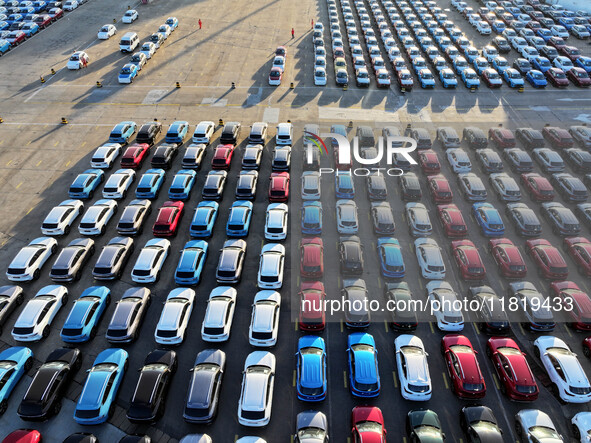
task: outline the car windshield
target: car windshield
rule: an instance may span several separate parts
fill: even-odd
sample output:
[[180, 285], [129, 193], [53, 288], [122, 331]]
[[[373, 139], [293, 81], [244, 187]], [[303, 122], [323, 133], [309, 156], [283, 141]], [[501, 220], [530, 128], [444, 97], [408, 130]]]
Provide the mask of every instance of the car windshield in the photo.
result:
[[359, 424], [358, 422], [356, 426], [360, 433], [382, 433], [382, 427], [379, 423], [371, 421], [365, 421], [360, 423]]
[[319, 441], [324, 441], [326, 433], [321, 429], [312, 427], [309, 427], [298, 430], [298, 441], [306, 441], [309, 439], [312, 441], [318, 440]]
[[122, 67], [121, 74], [130, 74], [131, 70], [129, 67], [124, 67], [123, 69]]
[[77, 55], [73, 55], [70, 57], [70, 61], [77, 61], [79, 60], [79, 56]]

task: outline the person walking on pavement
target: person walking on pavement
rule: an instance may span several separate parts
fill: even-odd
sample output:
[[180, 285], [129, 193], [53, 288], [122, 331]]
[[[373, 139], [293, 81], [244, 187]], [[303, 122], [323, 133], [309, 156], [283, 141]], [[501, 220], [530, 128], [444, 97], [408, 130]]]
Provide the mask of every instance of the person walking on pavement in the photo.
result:
[[315, 27], [314, 26], [314, 20], [312, 17], [311, 22], [311, 28]]
[[292, 39], [294, 39], [295, 32], [293, 27], [291, 30]]
[[198, 21], [199, 28], [201, 31], [202, 27], [202, 22], [200, 18]]

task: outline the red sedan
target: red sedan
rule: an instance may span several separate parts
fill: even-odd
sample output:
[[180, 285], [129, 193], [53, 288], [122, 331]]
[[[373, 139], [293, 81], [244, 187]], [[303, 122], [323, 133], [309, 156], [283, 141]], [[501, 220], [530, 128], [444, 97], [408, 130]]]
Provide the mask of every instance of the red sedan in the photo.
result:
[[123, 168], [140, 169], [144, 161], [148, 154], [150, 147], [148, 144], [131, 144], [125, 151], [121, 159], [121, 167]]
[[42, 29], [43, 29], [52, 23], [54, 19], [51, 15], [47, 14], [40, 14], [35, 18], [34, 22]]
[[576, 263], [579, 271], [582, 275], [591, 276], [591, 241], [583, 237], [571, 237], [564, 240], [564, 246], [570, 256]]
[[583, 351], [584, 355], [588, 358], [591, 358], [591, 337], [588, 337], [583, 340]]
[[574, 145], [574, 141], [570, 133], [565, 129], [558, 127], [551, 126], [547, 126], [543, 128], [542, 133], [544, 137], [552, 146], [556, 148], [560, 148], [564, 149], [572, 147]]
[[482, 78], [483, 80], [489, 88], [502, 88], [503, 83], [499, 74], [495, 69], [491, 68], [486, 68], [482, 73]]
[[521, 182], [528, 191], [532, 200], [539, 202], [551, 201], [554, 199], [555, 195], [554, 189], [549, 180], [543, 176], [537, 173], [526, 173], [521, 175]]
[[516, 140], [513, 132], [509, 129], [499, 127], [496, 128], [490, 128], [488, 132], [488, 138], [494, 143], [497, 148], [503, 149], [512, 148], [516, 146]]
[[583, 68], [579, 67], [575, 67], [570, 69], [567, 73], [567, 77], [575, 86], [580, 87], [587, 87], [591, 86], [591, 78]]
[[551, 36], [547, 43], [550, 46], [554, 46], [559, 52], [564, 48], [567, 46], [565, 40], [560, 37], [556, 36]]
[[372, 406], [357, 406], [353, 408], [351, 415], [352, 427], [352, 440], [356, 443], [385, 443], [386, 430], [384, 426], [384, 419], [381, 411], [378, 407]]
[[183, 214], [184, 207], [184, 203], [180, 201], [166, 201], [158, 212], [156, 220], [153, 226], [153, 235], [156, 237], [170, 237], [176, 235], [177, 229]]
[[447, 179], [444, 175], [439, 174], [432, 176], [427, 176], [429, 189], [431, 196], [432, 200], [436, 203], [450, 203], [453, 198], [453, 194], [449, 183]]
[[218, 145], [215, 149], [211, 164], [213, 169], [224, 170], [229, 170], [234, 150], [234, 145], [227, 144], [225, 145]]
[[523, 257], [519, 249], [510, 239], [504, 238], [497, 239], [491, 239], [489, 242], [489, 249], [498, 267], [500, 273], [507, 278], [522, 278], [526, 276], [527, 268]]
[[431, 174], [436, 174], [440, 172], [441, 168], [441, 164], [439, 160], [438, 156], [436, 152], [430, 149], [419, 152], [419, 164], [424, 173]]
[[449, 334], [443, 337], [442, 342], [442, 349], [446, 362], [448, 373], [452, 381], [452, 390], [459, 398], [468, 398], [472, 399], [483, 398], [486, 393], [486, 387], [484, 379], [477, 360], [476, 354], [469, 339], [462, 335]]
[[268, 193], [268, 197], [270, 202], [287, 202], [289, 197], [289, 185], [290, 177], [288, 172], [275, 172], [271, 173], [269, 189]]
[[568, 87], [569, 81], [564, 71], [558, 68], [553, 67], [544, 72], [547, 79], [553, 86], [558, 87]]
[[14, 30], [9, 33], [5, 38], [13, 47], [18, 45], [26, 40], [26, 35], [24, 31], [18, 30]]
[[486, 271], [479, 253], [478, 250], [472, 241], [467, 239], [465, 240], [456, 240], [451, 243], [451, 250], [462, 276], [463, 280], [482, 280], [486, 275]]
[[533, 258], [538, 268], [538, 273], [541, 277], [553, 280], [565, 280], [568, 276], [568, 267], [562, 255], [558, 249], [553, 246], [546, 239], [536, 239], [526, 241], [526, 249], [528, 254]]
[[587, 293], [581, 290], [575, 282], [569, 281], [561, 281], [559, 282], [552, 282], [550, 286], [554, 296], [559, 296], [562, 300], [565, 308], [572, 320], [571, 326], [577, 330], [586, 331], [591, 330], [591, 299]]
[[323, 261], [323, 242], [321, 238], [317, 237], [305, 238], [301, 240], [301, 249], [300, 272], [302, 277], [307, 278], [321, 278], [323, 275], [324, 266]]
[[513, 339], [492, 337], [487, 341], [487, 353], [492, 361], [501, 385], [501, 391], [512, 400], [521, 401], [533, 401], [537, 399], [539, 394], [539, 389], [525, 356]]
[[467, 226], [461, 212], [455, 204], [449, 204], [447, 205], [438, 205], [438, 217], [445, 231], [447, 237], [453, 238], [464, 237], [467, 233]]
[[566, 56], [567, 57], [574, 63], [577, 59], [581, 57], [581, 51], [577, 48], [573, 46], [567, 46], [569, 45], [562, 47], [561, 47], [559, 51], [560, 55]]
[[42, 437], [40, 433], [36, 430], [28, 429], [18, 429], [20, 430], [13, 431], [2, 440], [2, 443], [39, 443], [42, 441]]
[[312, 282], [302, 282], [300, 288], [300, 301], [299, 324], [299, 329], [306, 332], [320, 331], [324, 330], [326, 321], [324, 305], [326, 297], [324, 286], [322, 282], [316, 281]]

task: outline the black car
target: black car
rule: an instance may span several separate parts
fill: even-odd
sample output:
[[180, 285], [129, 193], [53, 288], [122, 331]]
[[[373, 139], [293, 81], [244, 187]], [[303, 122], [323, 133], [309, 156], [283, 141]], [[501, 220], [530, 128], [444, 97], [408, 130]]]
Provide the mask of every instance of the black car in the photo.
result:
[[442, 430], [442, 426], [437, 414], [433, 411], [428, 409], [410, 410], [407, 415], [406, 426], [407, 433], [412, 443], [437, 443], [445, 441], [445, 435]]
[[485, 406], [467, 406], [462, 409], [460, 420], [461, 426], [467, 437], [467, 441], [471, 443], [503, 443], [502, 433], [499, 427], [496, 419], [491, 409]]
[[470, 298], [477, 301], [480, 308], [474, 312], [478, 326], [481, 331], [494, 335], [504, 335], [510, 333], [510, 324], [505, 310], [503, 309], [502, 302], [492, 288], [488, 286], [469, 287], [469, 292]]
[[170, 169], [173, 160], [177, 155], [179, 150], [177, 145], [167, 144], [163, 144], [157, 147], [151, 160], [151, 164], [153, 168], [157, 168]]
[[202, 351], [197, 356], [192, 370], [191, 381], [188, 389], [183, 416], [184, 420], [190, 423], [211, 423], [217, 414], [218, 402], [221, 390], [223, 374], [225, 370], [226, 360], [226, 355], [222, 350], [207, 349]]
[[151, 146], [153, 145], [157, 137], [162, 131], [162, 124], [156, 120], [152, 122], [146, 123], [141, 126], [137, 134], [136, 139], [136, 143], [145, 143]]
[[589, 152], [579, 148], [569, 148], [564, 151], [566, 154], [566, 160], [570, 165], [575, 172], [582, 173], [587, 173], [591, 172], [591, 152]]
[[517, 148], [511, 148], [503, 151], [503, 157], [507, 160], [510, 167], [514, 172], [519, 173], [525, 173], [533, 171], [533, 163], [532, 159], [529, 154], [525, 151], [521, 149]]
[[492, 41], [492, 43], [497, 49], [500, 54], [507, 53], [511, 52], [511, 47], [509, 43], [505, 38], [501, 36], [496, 36]]
[[516, 138], [523, 144], [526, 149], [531, 150], [538, 148], [543, 148], [545, 145], [545, 140], [541, 132], [541, 131], [530, 128], [518, 128], [515, 132]]
[[467, 127], [463, 129], [463, 139], [466, 140], [470, 148], [475, 149], [486, 148], [488, 145], [488, 139], [485, 132], [481, 129], [477, 127]]
[[524, 203], [508, 203], [505, 212], [508, 218], [513, 224], [519, 236], [524, 237], [539, 237], [542, 232], [542, 227], [535, 211], [530, 208]]
[[386, 202], [373, 202], [370, 209], [373, 225], [374, 233], [379, 236], [384, 235], [392, 235], [395, 231], [395, 224], [394, 217], [390, 203]]
[[82, 360], [82, 355], [79, 349], [75, 348], [58, 348], [51, 352], [43, 365], [41, 365], [33, 377], [31, 382], [18, 408], [17, 413], [21, 419], [29, 421], [43, 421], [54, 415], [57, 415], [61, 409], [61, 402], [67, 387], [75, 374], [80, 368]]
[[371, 148], [375, 147], [375, 138], [373, 134], [372, 128], [368, 126], [359, 126], [356, 131], [356, 135], [358, 138], [359, 148], [363, 149], [364, 148]]
[[63, 442], [64, 443], [99, 443], [99, 439], [94, 435], [90, 433], [79, 432], [71, 435], [66, 438]]
[[539, 50], [540, 56], [545, 57], [551, 61], [552, 62], [553, 62], [555, 58], [559, 56], [559, 54], [556, 48], [552, 46], [547, 45], [545, 46], [544, 46]]
[[402, 199], [405, 201], [419, 201], [422, 197], [422, 193], [419, 180], [416, 174], [412, 173], [407, 173], [402, 175], [400, 179], [400, 183], [402, 191]]
[[525, 76], [531, 69], [532, 71], [532, 66], [531, 64], [527, 59], [523, 58], [517, 58], [513, 63], [513, 67], [523, 76]]
[[150, 443], [152, 442], [151, 438], [147, 435], [126, 435], [117, 443]]
[[364, 267], [363, 250], [359, 237], [355, 236], [341, 236], [338, 248], [339, 249], [340, 265], [341, 274], [352, 275], [362, 275]]
[[166, 397], [172, 377], [176, 370], [177, 366], [177, 361], [176, 352], [171, 350], [153, 350], [146, 358], [143, 366], [140, 371], [140, 375], [126, 415], [129, 420], [134, 423], [146, 423], [155, 421], [163, 414], [165, 405]]
[[386, 183], [384, 176], [381, 174], [374, 173], [367, 176], [367, 188], [368, 196], [370, 200], [383, 200], [387, 199], [388, 195]]
[[21, 305], [24, 300], [24, 296], [23, 291], [21, 287], [16, 285], [9, 285], [0, 287], [0, 335], [1, 333], [2, 327], [6, 322], [11, 314], [15, 309], [16, 307]]
[[554, 173], [550, 181], [556, 190], [557, 190], [566, 201], [573, 202], [585, 202], [588, 197], [588, 192], [583, 182], [578, 178], [566, 173]]
[[431, 149], [432, 143], [431, 137], [428, 130], [423, 128], [413, 128], [410, 133], [411, 138], [415, 140], [417, 144], [417, 149]]
[[385, 290], [385, 297], [391, 304], [392, 308], [391, 312], [392, 318], [390, 324], [392, 328], [398, 331], [413, 331], [417, 328], [418, 324], [416, 312], [412, 307], [412, 295], [406, 282], [398, 282], [394, 283], [386, 283]]
[[241, 123], [237, 122], [229, 122], [224, 125], [220, 138], [220, 144], [229, 144], [236, 145], [240, 133], [241, 127]]
[[143, 319], [151, 302], [151, 291], [143, 287], [133, 287], [126, 290], [117, 303], [106, 332], [105, 337], [111, 344], [128, 343], [134, 341], [139, 334]]

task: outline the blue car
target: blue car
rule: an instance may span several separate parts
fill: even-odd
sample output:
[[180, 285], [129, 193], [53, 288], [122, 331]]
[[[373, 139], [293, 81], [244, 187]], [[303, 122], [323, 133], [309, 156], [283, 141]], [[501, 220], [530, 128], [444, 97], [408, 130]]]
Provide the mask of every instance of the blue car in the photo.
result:
[[201, 240], [193, 240], [186, 243], [180, 257], [175, 273], [175, 282], [180, 285], [196, 285], [199, 283], [202, 271], [207, 257], [208, 249], [208, 242]]
[[546, 87], [548, 83], [544, 75], [541, 71], [535, 69], [531, 69], [526, 75], [526, 79], [533, 87], [538, 88], [542, 88]]
[[307, 235], [318, 235], [322, 234], [322, 203], [315, 201], [308, 201], [303, 203], [302, 215], [301, 222], [301, 228], [302, 234]]
[[482, 233], [485, 237], [499, 237], [505, 234], [505, 227], [500, 214], [492, 204], [485, 202], [477, 202], [472, 205], [472, 212], [475, 219], [481, 229]]
[[92, 367], [89, 372], [78, 400], [74, 414], [74, 419], [78, 424], [85, 425], [94, 425], [101, 424], [107, 421], [114, 410], [116, 396], [128, 364], [128, 355], [127, 351], [117, 348], [110, 348], [101, 352], [96, 358]]
[[136, 198], [141, 199], [152, 199], [157, 198], [161, 187], [164, 181], [165, 175], [165, 171], [162, 169], [148, 169], [141, 177], [138, 183], [137, 187], [135, 191]]
[[[347, 138], [347, 131], [345, 125], [332, 125], [331, 128], [330, 132], [333, 133], [343, 136], [343, 137]], [[338, 146], [338, 142], [333, 138], [331, 138], [331, 142], [333, 147], [334, 147]]]
[[35, 23], [31, 22], [28, 22], [24, 24], [24, 25], [21, 29], [25, 34], [27, 38], [28, 38], [39, 32], [39, 26]]
[[207, 238], [211, 237], [217, 217], [219, 206], [218, 202], [208, 201], [202, 201], [197, 206], [190, 227], [190, 236], [196, 238]]
[[253, 207], [253, 203], [249, 201], [239, 200], [232, 204], [226, 227], [226, 235], [229, 237], [246, 237], [248, 234], [251, 218]]
[[9, 51], [11, 47], [11, 46], [10, 42], [4, 39], [1, 39], [0, 42], [0, 54], [3, 54]]
[[165, 22], [170, 28], [171, 31], [174, 31], [178, 26], [179, 22], [177, 18], [175, 17], [168, 17], [166, 21]]
[[74, 303], [60, 333], [61, 339], [67, 343], [81, 343], [86, 342], [95, 336], [99, 325], [99, 321], [110, 303], [111, 296], [110, 289], [104, 286], [94, 286], [86, 289]]
[[137, 65], [130, 63], [126, 63], [122, 68], [118, 76], [118, 82], [121, 84], [128, 84], [132, 83], [134, 79], [138, 76], [139, 70]]
[[577, 58], [574, 63], [575, 67], [580, 67], [584, 69], [588, 74], [591, 74], [591, 57], [582, 56], [578, 58]]
[[23, 14], [17, 13], [11, 13], [6, 20], [9, 24], [11, 24], [15, 22], [19, 22], [23, 20], [24, 16]]
[[549, 59], [548, 58], [539, 56], [540, 57], [535, 57], [531, 62], [532, 68], [533, 70], [537, 70], [543, 73], [544, 73], [548, 70], [553, 67], [553, 66]]
[[491, 26], [492, 29], [495, 33], [500, 34], [506, 29], [506, 26], [504, 22], [500, 20], [494, 20]]
[[422, 69], [418, 74], [421, 87], [421, 88], [425, 89], [430, 88], [434, 88], [435, 86], [435, 79], [432, 73], [429, 69]]
[[174, 177], [168, 192], [168, 196], [170, 200], [184, 200], [188, 199], [191, 191], [195, 183], [197, 173], [193, 170], [180, 170]]
[[541, 28], [536, 31], [537, 36], [541, 37], [545, 42], [548, 42], [552, 36], [552, 32], [549, 29], [545, 28]]
[[189, 123], [186, 121], [174, 121], [170, 126], [166, 134], [165, 139], [165, 143], [173, 143], [182, 144], [187, 134], [189, 127]]
[[572, 18], [566, 17], [560, 17], [558, 20], [558, 24], [561, 25], [570, 31], [575, 24], [574, 20]]
[[35, 9], [31, 6], [22, 6], [24, 7], [19, 7], [19, 11], [23, 16], [23, 21], [25, 16], [28, 14], [35, 13]]
[[111, 132], [108, 140], [110, 143], [114, 143], [127, 144], [137, 129], [136, 123], [132, 121], [125, 121], [116, 125]]
[[[0, 31], [8, 30], [9, 26], [10, 28], [10, 23], [8, 21], [4, 20], [3, 20], [1, 21], [0, 22]], [[4, 39], [3, 41], [5, 41]]]
[[314, 402], [325, 400], [327, 390], [326, 351], [325, 342], [321, 337], [309, 335], [301, 337], [298, 342], [298, 351], [296, 355], [297, 360], [296, 379], [296, 383], [298, 399], [303, 401]]
[[336, 199], [354, 199], [355, 195], [355, 190], [351, 171], [337, 171], [335, 177]]
[[88, 169], [77, 176], [70, 186], [68, 194], [71, 199], [89, 199], [93, 197], [94, 192], [104, 180], [104, 171], [100, 169]]
[[439, 73], [440, 80], [444, 88], [456, 88], [458, 84], [457, 78], [452, 69], [448, 68], [443, 68]]
[[493, 59], [492, 63], [492, 67], [497, 70], [498, 73], [502, 75], [504, 71], [510, 68], [510, 66], [506, 58], [499, 56]]
[[480, 80], [475, 70], [470, 68], [463, 70], [461, 74], [461, 78], [467, 88], [471, 89], [474, 88], [479, 88], [480, 86]]
[[7, 409], [9, 397], [17, 384], [24, 374], [30, 370], [33, 364], [33, 353], [28, 347], [10, 347], [0, 353], [0, 379], [2, 383], [0, 386], [0, 415], [4, 414]]
[[44, 11], [47, 7], [47, 3], [44, 1], [34, 1], [32, 5], [35, 10], [36, 13], [39, 13]]
[[524, 85], [524, 80], [520, 73], [514, 68], [506, 68], [502, 75], [504, 79], [508, 85], [512, 88], [516, 88]]
[[399, 242], [397, 239], [388, 237], [380, 237], [377, 242], [377, 249], [381, 272], [384, 278], [392, 278], [396, 279], [405, 277], [405, 267]]
[[377, 397], [380, 392], [380, 376], [379, 378], [377, 351], [373, 336], [367, 333], [353, 333], [348, 335], [348, 347], [347, 351], [348, 359], [349, 384], [350, 390], [353, 396], [362, 398]]

